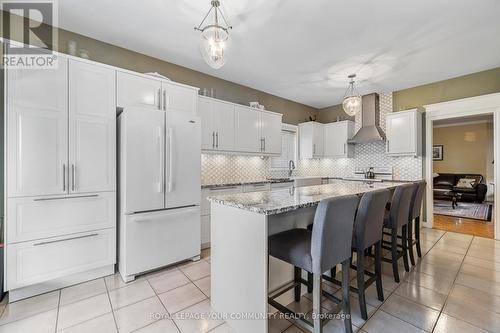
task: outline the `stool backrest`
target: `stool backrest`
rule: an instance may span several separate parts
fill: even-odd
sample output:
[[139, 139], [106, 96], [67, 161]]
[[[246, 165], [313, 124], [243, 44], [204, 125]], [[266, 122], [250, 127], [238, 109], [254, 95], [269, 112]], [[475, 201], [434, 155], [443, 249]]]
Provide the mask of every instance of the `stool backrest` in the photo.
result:
[[397, 228], [402, 226], [408, 223], [408, 219], [410, 210], [410, 205], [414, 190], [417, 185], [416, 183], [410, 183], [398, 186], [397, 186], [395, 190], [392, 198], [390, 210], [389, 215], [389, 226], [392, 228]]
[[357, 211], [354, 226], [355, 247], [363, 250], [381, 240], [382, 239], [383, 225], [386, 205], [390, 198], [390, 191], [386, 189], [383, 189], [365, 193], [361, 198]]
[[411, 201], [410, 212], [410, 220], [412, 220], [420, 216], [422, 203], [423, 201], [423, 196], [425, 191], [426, 183], [425, 181], [421, 181], [417, 183], [417, 186], [413, 193], [413, 196]]
[[314, 274], [321, 274], [347, 259], [351, 256], [352, 235], [355, 215], [359, 200], [359, 196], [354, 195], [321, 200], [317, 208], [314, 219], [311, 244], [312, 269]]

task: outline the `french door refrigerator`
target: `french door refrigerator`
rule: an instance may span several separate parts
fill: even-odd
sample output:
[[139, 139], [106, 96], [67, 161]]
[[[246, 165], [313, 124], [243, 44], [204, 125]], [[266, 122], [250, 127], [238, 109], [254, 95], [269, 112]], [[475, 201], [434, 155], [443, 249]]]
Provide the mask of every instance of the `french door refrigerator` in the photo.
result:
[[200, 254], [200, 209], [201, 155], [201, 134], [200, 119], [191, 112], [181, 111], [164, 111], [133, 108], [125, 108], [118, 118], [119, 166], [119, 223], [118, 268], [123, 280], [130, 281], [138, 274], [187, 259], [198, 259]]

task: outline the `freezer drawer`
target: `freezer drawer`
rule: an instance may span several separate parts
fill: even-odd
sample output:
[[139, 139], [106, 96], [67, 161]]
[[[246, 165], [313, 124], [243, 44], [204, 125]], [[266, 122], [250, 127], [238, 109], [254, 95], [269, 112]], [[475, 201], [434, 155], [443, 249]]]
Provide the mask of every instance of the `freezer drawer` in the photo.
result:
[[150, 270], [191, 258], [200, 255], [200, 206], [191, 207], [121, 216], [120, 225], [119, 270], [122, 277], [132, 276]]
[[7, 290], [15, 289], [26, 286], [47, 281], [113, 264], [116, 262], [116, 228], [102, 230], [76, 234], [60, 237], [46, 238], [46, 239], [7, 245], [6, 250], [6, 276]]
[[25, 241], [60, 236], [75, 233], [114, 227], [116, 226], [116, 211], [115, 206], [116, 192], [104, 192], [95, 194], [47, 197], [8, 198], [7, 203], [7, 218], [9, 222], [7, 230], [7, 244]]

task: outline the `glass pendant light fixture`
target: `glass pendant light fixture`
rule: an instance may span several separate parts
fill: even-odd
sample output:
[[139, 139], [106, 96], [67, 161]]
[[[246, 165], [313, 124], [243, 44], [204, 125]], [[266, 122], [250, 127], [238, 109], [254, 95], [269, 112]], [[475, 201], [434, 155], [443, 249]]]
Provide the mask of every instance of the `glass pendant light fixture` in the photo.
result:
[[347, 77], [350, 79], [349, 85], [343, 99], [343, 104], [342, 102], [343, 109], [347, 115], [352, 116], [361, 111], [362, 103], [362, 98], [360, 94], [356, 90], [354, 86], [355, 80], [354, 82], [355, 74], [352, 74]]
[[[228, 23], [220, 9], [220, 0], [211, 0], [211, 7], [203, 19], [199, 26], [194, 28], [197, 31], [201, 32], [200, 37], [200, 51], [205, 62], [211, 67], [215, 69], [219, 69], [226, 63], [227, 57], [227, 51], [230, 41], [229, 30], [233, 28]], [[209, 20], [213, 19], [212, 23], [205, 25], [204, 24], [208, 17]], [[220, 19], [222, 18], [224, 25], [221, 24]], [[213, 16], [210, 19], [209, 16]]]

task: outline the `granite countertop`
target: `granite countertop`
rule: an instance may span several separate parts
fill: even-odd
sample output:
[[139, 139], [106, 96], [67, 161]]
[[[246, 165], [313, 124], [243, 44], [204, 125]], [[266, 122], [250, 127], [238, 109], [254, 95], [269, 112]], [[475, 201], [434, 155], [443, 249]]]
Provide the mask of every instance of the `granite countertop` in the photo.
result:
[[293, 179], [283, 178], [278, 178], [274, 179], [258, 180], [252, 181], [230, 182], [221, 183], [215, 184], [205, 184], [201, 185], [201, 189], [208, 188], [213, 188], [231, 186], [251, 185], [255, 184], [276, 183], [282, 183], [291, 182], [295, 181]]
[[347, 181], [340, 180], [333, 183], [329, 184], [288, 189], [283, 189], [259, 192], [243, 193], [208, 197], [209, 201], [254, 212], [265, 215], [273, 215], [317, 205], [321, 200], [332, 197], [359, 194], [378, 189], [389, 189], [405, 183], [401, 182], [388, 182], [370, 183]]

